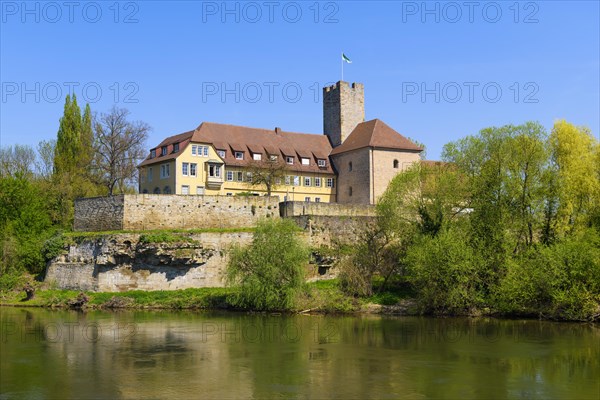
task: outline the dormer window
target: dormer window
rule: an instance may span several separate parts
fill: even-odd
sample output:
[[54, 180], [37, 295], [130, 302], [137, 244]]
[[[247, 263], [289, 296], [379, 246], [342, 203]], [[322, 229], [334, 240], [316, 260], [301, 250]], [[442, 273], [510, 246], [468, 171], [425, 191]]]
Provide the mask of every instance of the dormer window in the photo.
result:
[[161, 156], [166, 156], [167, 154], [167, 146], [162, 146], [161, 151]]
[[304, 165], [310, 165], [310, 161], [309, 158], [306, 158], [302, 157], [301, 160], [301, 164]]
[[156, 149], [151, 149], [150, 154], [150, 158], [155, 158], [156, 156]]
[[276, 155], [270, 155], [269, 157], [270, 161], [276, 161], [278, 160], [278, 156]]
[[321, 167], [326, 167], [326, 160], [324, 159], [318, 159], [318, 166]]
[[217, 150], [218, 155], [222, 158], [225, 158], [226, 156], [226, 151], [224, 150]]
[[258, 153], [253, 153], [253, 160], [258, 161], [262, 160], [262, 154]]
[[174, 143], [173, 146], [173, 153], [175, 153], [179, 151], [179, 143]]
[[244, 153], [239, 151], [236, 151], [235, 154], [235, 159], [238, 160], [243, 160], [244, 158]]
[[286, 156], [286, 163], [291, 165], [294, 164], [294, 157], [292, 156]]

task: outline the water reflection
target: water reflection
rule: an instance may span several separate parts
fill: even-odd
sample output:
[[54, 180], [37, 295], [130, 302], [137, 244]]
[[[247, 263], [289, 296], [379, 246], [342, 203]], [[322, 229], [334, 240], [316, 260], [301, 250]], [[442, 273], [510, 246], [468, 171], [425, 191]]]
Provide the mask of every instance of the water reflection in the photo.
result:
[[600, 334], [597, 326], [533, 321], [510, 321], [490, 319], [456, 319], [251, 315], [232, 313], [152, 312], [84, 313], [30, 309], [1, 308], [1, 332], [0, 397], [55, 398], [265, 398], [282, 397], [323, 398], [586, 398], [597, 399], [599, 394], [597, 378], [600, 374]]

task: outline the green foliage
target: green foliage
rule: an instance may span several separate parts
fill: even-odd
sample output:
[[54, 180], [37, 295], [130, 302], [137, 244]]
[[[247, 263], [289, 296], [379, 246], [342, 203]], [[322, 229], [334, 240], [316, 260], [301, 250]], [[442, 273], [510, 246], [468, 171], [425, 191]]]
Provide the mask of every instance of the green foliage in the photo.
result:
[[418, 301], [426, 312], [443, 313], [463, 313], [474, 307], [480, 306], [482, 302], [481, 293], [481, 287], [484, 283], [480, 278], [481, 259], [469, 244], [465, 230], [454, 227], [440, 231], [435, 237], [424, 235], [408, 250], [406, 261], [409, 266], [409, 279], [416, 289]]
[[1, 274], [0, 275], [0, 292], [12, 291], [13, 290], [20, 290], [23, 286], [28, 280], [28, 277], [19, 271], [14, 270]]
[[545, 315], [552, 318], [575, 320], [586, 320], [591, 316], [600, 314], [600, 236], [594, 229], [588, 229], [577, 236], [550, 246], [542, 246], [517, 257], [509, 264], [506, 276], [502, 280], [498, 293], [498, 303], [502, 311], [512, 313]]
[[227, 267], [227, 281], [230, 286], [235, 286], [239, 288], [239, 292], [229, 297], [230, 302], [236, 306], [258, 310], [285, 310], [293, 308], [295, 296], [304, 282], [305, 265], [307, 264], [309, 254], [307, 246], [300, 240], [297, 234], [299, 228], [290, 220], [268, 219], [260, 222], [255, 231], [251, 245], [247, 247], [234, 247], [230, 254], [230, 260]]
[[65, 253], [66, 238], [62, 232], [58, 232], [45, 241], [41, 250], [42, 255], [46, 262], [49, 261], [58, 256]]

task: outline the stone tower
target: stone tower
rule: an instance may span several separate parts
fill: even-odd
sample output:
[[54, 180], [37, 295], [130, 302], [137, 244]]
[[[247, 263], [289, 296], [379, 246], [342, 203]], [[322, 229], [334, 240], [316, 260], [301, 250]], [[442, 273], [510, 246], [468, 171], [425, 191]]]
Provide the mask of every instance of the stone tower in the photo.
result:
[[364, 101], [364, 85], [359, 83], [352, 83], [351, 85], [347, 82], [339, 81], [334, 85], [323, 88], [323, 120], [324, 134], [328, 136], [333, 147], [339, 146], [349, 135], [357, 125], [365, 120]]

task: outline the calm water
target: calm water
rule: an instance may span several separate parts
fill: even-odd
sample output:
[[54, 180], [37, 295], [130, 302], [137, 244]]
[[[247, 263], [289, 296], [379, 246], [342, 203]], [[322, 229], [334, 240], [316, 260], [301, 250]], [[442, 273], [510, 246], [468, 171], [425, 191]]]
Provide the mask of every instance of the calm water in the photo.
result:
[[460, 399], [523, 398], [598, 399], [600, 395], [600, 328], [592, 325], [526, 321], [415, 318], [248, 315], [235, 313], [149, 312], [95, 312], [85, 313], [31, 309], [1, 308], [1, 333], [0, 398], [285, 398], [353, 398]]

